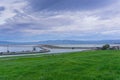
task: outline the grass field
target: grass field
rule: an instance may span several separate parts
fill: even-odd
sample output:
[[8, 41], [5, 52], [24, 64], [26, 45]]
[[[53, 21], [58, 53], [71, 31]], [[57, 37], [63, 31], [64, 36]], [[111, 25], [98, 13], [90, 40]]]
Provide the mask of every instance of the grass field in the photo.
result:
[[19, 57], [1, 58], [0, 59], [0, 80], [120, 80], [120, 51], [110, 50], [106, 51], [91, 51], [79, 52], [67, 54], [57, 54], [45, 55], [33, 56]]

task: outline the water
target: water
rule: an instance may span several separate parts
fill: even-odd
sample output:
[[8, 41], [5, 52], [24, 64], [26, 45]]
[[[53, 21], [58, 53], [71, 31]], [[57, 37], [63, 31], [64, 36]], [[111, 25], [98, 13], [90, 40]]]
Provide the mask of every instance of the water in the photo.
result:
[[70, 52], [74, 52], [83, 51], [87, 49], [50, 49], [50, 52], [47, 53], [59, 53]]
[[[0, 46], [0, 52], [7, 52], [9, 50], [11, 52], [16, 52], [29, 51], [33, 51], [33, 45], [11, 45], [7, 46]], [[40, 51], [41, 49], [40, 48], [36, 48], [36, 51]]]
[[[101, 47], [105, 44], [84, 44], [72, 45], [70, 44], [64, 45], [60, 44], [62, 45], [53, 45], [55, 46], [68, 47]], [[49, 49], [52, 51], [48, 53], [57, 53], [70, 52], [75, 52], [87, 50], [89, 49]], [[120, 46], [120, 44], [109, 44], [112, 46]]]
[[[60, 45], [56, 45], [56, 46], [69, 47], [102, 47], [104, 45], [106, 44], [76, 44], [70, 45], [72, 44], [64, 44], [66, 45], [62, 44], [64, 45], [61, 44]], [[110, 46], [120, 46], [120, 44], [110, 44]]]
[[[8, 49], [10, 52], [15, 52], [28, 51], [32, 51], [33, 50], [33, 46], [36, 46], [34, 45], [11, 45], [7, 46], [0, 46], [0, 52], [7, 52]], [[54, 46], [68, 47], [101, 47], [104, 45], [102, 44], [84, 44], [76, 45], [72, 45], [68, 44], [70, 45], [56, 45]], [[86, 49], [48, 49], [51, 51], [48, 53], [58, 53], [67, 52], [71, 52], [82, 51]], [[111, 46], [120, 46], [119, 44], [111, 44]], [[36, 48], [36, 51], [40, 51], [41, 49], [40, 48]]]

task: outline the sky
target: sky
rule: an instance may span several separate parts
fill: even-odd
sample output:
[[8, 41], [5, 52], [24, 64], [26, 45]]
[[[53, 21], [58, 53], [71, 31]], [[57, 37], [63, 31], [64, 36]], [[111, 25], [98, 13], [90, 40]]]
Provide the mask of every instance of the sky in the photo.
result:
[[0, 41], [35, 41], [54, 40], [106, 40], [113, 39], [111, 40], [120, 39], [120, 8], [119, 10], [120, 4], [120, 0], [1, 0], [0, 3]]

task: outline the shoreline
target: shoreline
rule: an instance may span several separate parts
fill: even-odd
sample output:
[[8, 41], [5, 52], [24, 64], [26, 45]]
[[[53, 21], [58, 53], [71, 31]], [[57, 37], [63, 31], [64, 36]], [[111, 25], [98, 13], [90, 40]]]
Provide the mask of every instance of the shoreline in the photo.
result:
[[[29, 54], [31, 53], [25, 54], [17, 54], [5, 55], [0, 55], [0, 58], [11, 57], [16, 57], [29, 56], [42, 55], [46, 54], [44, 55], [49, 54], [64, 54], [73, 53], [71, 51], [69, 52], [64, 52], [52, 53], [47, 52], [45, 53], [33, 53]], [[79, 52], [88, 51], [90, 50], [84, 50], [80, 51], [72, 51], [75, 52]]]
[[[7, 50], [6, 52], [0, 52], [0, 56], [9, 55], [20, 55], [24, 54], [22, 55], [28, 54], [32, 54], [45, 53], [49, 53], [47, 52], [51, 53], [55, 53], [54, 50], [56, 50], [56, 53], [63, 52], [73, 52], [77, 51], [90, 50], [94, 50], [97, 48], [95, 47], [64, 47], [60, 46], [48, 45], [37, 45], [31, 46], [32, 48], [32, 50], [26, 51], [13, 52], [12, 50], [12, 52], [9, 50], [10, 44], [8, 48], [8, 46], [6, 46]], [[40, 50], [36, 51], [36, 49], [37, 48]], [[21, 45], [21, 47], [22, 47], [22, 46]], [[23, 45], [23, 47], [24, 47], [24, 46]], [[58, 51], [57, 52], [57, 50], [58, 50]]]

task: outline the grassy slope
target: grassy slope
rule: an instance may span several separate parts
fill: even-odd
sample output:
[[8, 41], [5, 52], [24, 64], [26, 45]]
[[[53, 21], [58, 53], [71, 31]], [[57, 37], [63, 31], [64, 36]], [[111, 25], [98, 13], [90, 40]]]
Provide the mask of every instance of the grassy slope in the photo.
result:
[[0, 58], [0, 80], [120, 80], [120, 51], [89, 51], [87, 52], [80, 52], [68, 54], [64, 54], [48, 55], [33, 56], [25, 57], [20, 57], [4, 58]]

